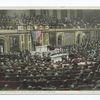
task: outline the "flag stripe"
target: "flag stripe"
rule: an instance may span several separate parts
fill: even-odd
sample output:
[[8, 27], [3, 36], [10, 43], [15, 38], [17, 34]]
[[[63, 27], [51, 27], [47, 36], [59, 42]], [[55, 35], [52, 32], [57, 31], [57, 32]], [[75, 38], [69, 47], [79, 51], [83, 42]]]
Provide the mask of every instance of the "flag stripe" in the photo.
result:
[[41, 31], [33, 31], [32, 33], [33, 41], [38, 42], [39, 42], [41, 35]]

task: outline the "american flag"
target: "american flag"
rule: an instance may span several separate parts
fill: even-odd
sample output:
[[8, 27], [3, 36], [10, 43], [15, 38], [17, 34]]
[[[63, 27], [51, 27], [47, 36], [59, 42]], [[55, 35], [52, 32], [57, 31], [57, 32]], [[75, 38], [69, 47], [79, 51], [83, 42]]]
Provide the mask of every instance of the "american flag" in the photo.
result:
[[33, 31], [32, 33], [33, 41], [37, 42], [38, 43], [42, 34], [41, 31]]

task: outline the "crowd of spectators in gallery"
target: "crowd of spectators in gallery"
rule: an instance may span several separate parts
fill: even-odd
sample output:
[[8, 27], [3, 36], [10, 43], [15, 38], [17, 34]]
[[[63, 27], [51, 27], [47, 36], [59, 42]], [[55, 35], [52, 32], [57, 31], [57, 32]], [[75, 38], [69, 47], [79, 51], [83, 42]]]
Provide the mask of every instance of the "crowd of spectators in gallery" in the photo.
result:
[[44, 26], [42, 27], [47, 26], [50, 28], [96, 28], [100, 27], [100, 23], [95, 21], [97, 20], [94, 18], [93, 19], [91, 18], [92, 21], [90, 21], [83, 19], [78, 19], [76, 18], [72, 19], [68, 19], [67, 17], [60, 19], [56, 18], [58, 17], [52, 16], [42, 16], [44, 15], [30, 16], [23, 15], [20, 17], [16, 16], [12, 17], [11, 16], [7, 16], [3, 15], [5, 16], [0, 16], [0, 29], [17, 29], [19, 25], [27, 26], [29, 25], [34, 27], [36, 26], [40, 27], [38, 26]]

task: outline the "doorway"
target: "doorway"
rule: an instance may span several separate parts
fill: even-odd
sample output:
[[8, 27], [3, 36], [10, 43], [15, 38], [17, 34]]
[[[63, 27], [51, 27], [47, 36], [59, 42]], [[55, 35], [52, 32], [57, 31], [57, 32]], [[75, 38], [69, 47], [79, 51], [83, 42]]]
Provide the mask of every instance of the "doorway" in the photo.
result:
[[4, 53], [4, 40], [2, 39], [0, 39], [0, 54]]

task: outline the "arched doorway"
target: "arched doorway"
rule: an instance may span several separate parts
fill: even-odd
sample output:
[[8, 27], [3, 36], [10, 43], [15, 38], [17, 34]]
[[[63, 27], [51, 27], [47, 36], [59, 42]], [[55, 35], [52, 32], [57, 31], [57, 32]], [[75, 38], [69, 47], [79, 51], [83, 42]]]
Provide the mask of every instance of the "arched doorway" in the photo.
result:
[[83, 34], [82, 39], [82, 44], [85, 44], [86, 42], [86, 36], [87, 35]]
[[77, 44], [80, 44], [80, 34], [78, 34], [77, 37]]
[[58, 37], [58, 45], [61, 46], [62, 44], [62, 36], [60, 34]]
[[[17, 51], [21, 50], [19, 48], [19, 36], [9, 36], [10, 49], [11, 52]], [[24, 46], [23, 44], [22, 47]], [[23, 38], [22, 37], [22, 39], [23, 39]]]
[[0, 54], [4, 53], [4, 39], [0, 38]]
[[55, 47], [56, 43], [56, 33], [52, 32], [50, 33], [49, 34], [49, 40], [50, 46]]

